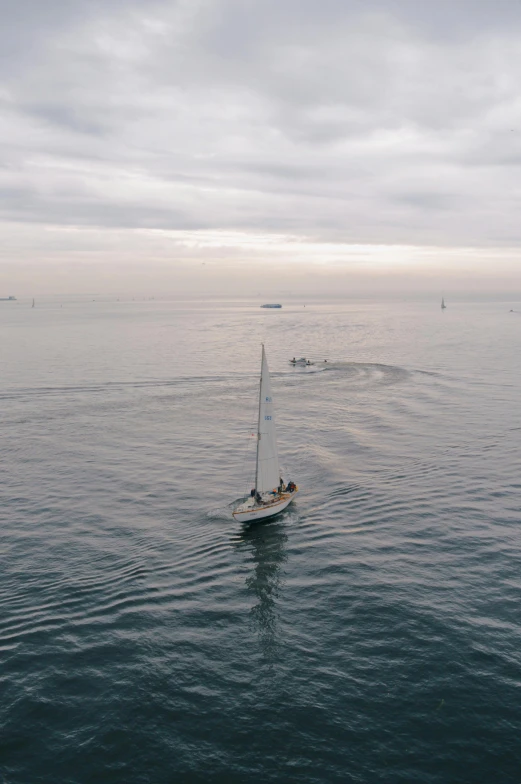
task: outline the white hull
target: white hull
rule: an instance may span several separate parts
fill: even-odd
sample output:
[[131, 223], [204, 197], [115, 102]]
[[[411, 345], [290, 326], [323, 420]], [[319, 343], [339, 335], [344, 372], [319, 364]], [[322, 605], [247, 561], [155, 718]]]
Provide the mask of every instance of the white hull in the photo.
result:
[[256, 504], [252, 499], [241, 505], [233, 512], [233, 517], [240, 522], [251, 522], [272, 517], [283, 511], [292, 501], [298, 492], [298, 488], [292, 493], [284, 493], [280, 496], [276, 496], [274, 501], [261, 505]]

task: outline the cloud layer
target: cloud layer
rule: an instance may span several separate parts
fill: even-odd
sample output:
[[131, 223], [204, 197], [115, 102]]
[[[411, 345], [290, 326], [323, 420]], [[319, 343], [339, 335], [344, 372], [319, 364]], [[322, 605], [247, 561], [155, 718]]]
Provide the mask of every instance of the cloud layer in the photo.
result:
[[39, 236], [49, 226], [72, 253], [81, 252], [81, 243], [70, 245], [71, 228], [119, 233], [123, 256], [135, 231], [197, 232], [232, 232], [236, 235], [277, 236], [315, 245], [389, 245], [437, 247], [517, 248], [521, 240], [521, 4], [507, 0], [465, 0], [422, 3], [415, 0], [261, 0], [180, 0], [173, 2], [134, 0], [24, 0], [2, 4], [0, 108], [0, 216], [13, 254], [28, 255], [13, 237]]

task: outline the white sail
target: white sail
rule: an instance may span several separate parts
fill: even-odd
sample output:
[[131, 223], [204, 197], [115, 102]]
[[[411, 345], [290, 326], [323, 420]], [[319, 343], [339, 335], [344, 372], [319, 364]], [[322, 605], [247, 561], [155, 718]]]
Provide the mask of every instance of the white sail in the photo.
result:
[[256, 481], [255, 485], [257, 492], [261, 493], [273, 490], [278, 487], [280, 478], [273, 406], [268, 364], [263, 345], [262, 350], [261, 379], [260, 384], [259, 415], [257, 451]]

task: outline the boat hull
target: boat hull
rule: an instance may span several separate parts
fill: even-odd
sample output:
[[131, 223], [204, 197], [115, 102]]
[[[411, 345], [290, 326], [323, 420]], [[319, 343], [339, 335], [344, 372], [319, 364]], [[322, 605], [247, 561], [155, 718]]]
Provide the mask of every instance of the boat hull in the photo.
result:
[[244, 522], [251, 522], [259, 520], [264, 520], [275, 516], [283, 511], [293, 500], [298, 493], [298, 489], [291, 493], [285, 493], [274, 502], [259, 506], [257, 505], [247, 508], [240, 507], [233, 512], [233, 516], [237, 521]]

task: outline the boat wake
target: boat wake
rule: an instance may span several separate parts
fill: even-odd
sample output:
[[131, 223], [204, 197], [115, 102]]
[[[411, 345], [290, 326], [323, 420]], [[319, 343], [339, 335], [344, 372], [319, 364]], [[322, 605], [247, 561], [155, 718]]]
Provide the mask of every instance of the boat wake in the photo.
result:
[[355, 385], [364, 386], [378, 384], [383, 386], [402, 382], [408, 379], [412, 372], [401, 367], [379, 363], [364, 363], [344, 361], [316, 361], [314, 365], [306, 368], [306, 373], [298, 378], [303, 378], [304, 375], [313, 375], [317, 373], [331, 372], [348, 378], [349, 382]]
[[208, 510], [206, 515], [209, 520], [225, 520], [229, 523], [233, 511], [237, 506], [246, 502], [249, 498], [249, 494], [246, 494], [237, 498], [231, 502]]

